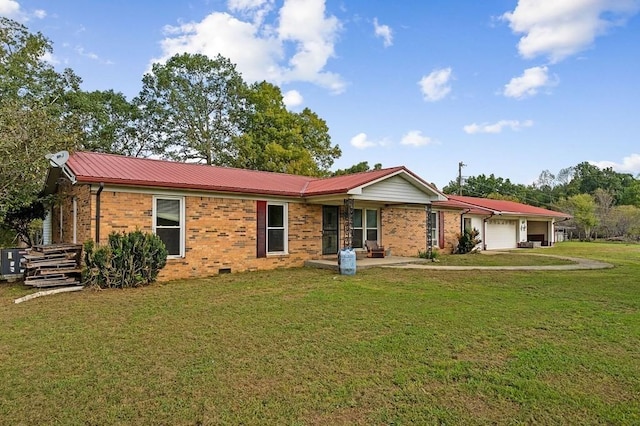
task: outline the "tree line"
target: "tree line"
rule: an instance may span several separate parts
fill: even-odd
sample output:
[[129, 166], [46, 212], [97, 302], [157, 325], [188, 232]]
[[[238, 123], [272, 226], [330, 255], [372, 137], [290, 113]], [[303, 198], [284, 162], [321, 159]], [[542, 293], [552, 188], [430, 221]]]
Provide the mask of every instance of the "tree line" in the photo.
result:
[[49, 164], [44, 155], [62, 150], [84, 150], [140, 157], [155, 156], [173, 160], [313, 176], [328, 176], [333, 162], [342, 154], [339, 146], [332, 143], [326, 122], [308, 108], [296, 113], [287, 109], [280, 88], [268, 82], [246, 83], [229, 59], [219, 55], [213, 58], [198, 54], [178, 54], [161, 64], [153, 64], [151, 71], [143, 76], [139, 94], [131, 100], [115, 90], [85, 91], [80, 88], [82, 80], [70, 68], [58, 73], [44, 58], [53, 53], [51, 41], [40, 33], [31, 33], [23, 24], [0, 16], [0, 154], [2, 158], [0, 169], [0, 222], [28, 240], [29, 235], [22, 235], [33, 219], [43, 216], [44, 211], [41, 191]]
[[515, 184], [508, 179], [484, 174], [465, 178], [460, 186], [459, 181], [450, 181], [443, 189], [444, 193], [511, 200], [571, 214], [573, 219], [562, 224], [576, 237], [586, 239], [599, 238], [640, 240], [640, 179], [628, 173], [619, 173], [610, 168], [602, 169], [587, 162], [581, 162], [575, 166], [562, 169], [556, 175], [547, 170], [542, 171], [536, 181], [529, 185]]

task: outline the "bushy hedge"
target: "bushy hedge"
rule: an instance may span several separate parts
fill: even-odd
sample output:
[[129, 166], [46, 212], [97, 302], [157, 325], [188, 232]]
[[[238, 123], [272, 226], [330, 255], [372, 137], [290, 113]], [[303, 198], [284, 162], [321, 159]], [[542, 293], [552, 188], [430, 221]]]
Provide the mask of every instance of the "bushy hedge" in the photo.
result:
[[96, 246], [92, 239], [84, 243], [84, 262], [83, 281], [85, 285], [103, 288], [121, 288], [145, 286], [156, 280], [160, 270], [166, 265], [167, 251], [165, 245], [157, 235], [138, 231], [127, 233], [111, 233], [108, 238], [108, 244], [103, 246]]

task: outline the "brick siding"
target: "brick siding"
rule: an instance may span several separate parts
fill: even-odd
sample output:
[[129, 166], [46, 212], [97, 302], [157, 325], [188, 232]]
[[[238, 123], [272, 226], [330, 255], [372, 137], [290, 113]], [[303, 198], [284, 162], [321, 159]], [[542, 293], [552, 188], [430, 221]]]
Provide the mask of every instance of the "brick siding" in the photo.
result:
[[[288, 255], [269, 255], [265, 258], [256, 258], [257, 231], [256, 214], [256, 200], [249, 200], [215, 197], [185, 196], [185, 258], [169, 258], [159, 277], [162, 281], [180, 278], [212, 276], [219, 273], [222, 268], [237, 272], [303, 266], [305, 260], [320, 257], [322, 240], [322, 206], [297, 203], [288, 203]], [[153, 194], [148, 194], [105, 190], [100, 194], [101, 208], [100, 243], [105, 244], [111, 232], [152, 231]], [[71, 242], [73, 237], [73, 219], [72, 196], [77, 198], [77, 240], [81, 243], [89, 239], [95, 239], [95, 210], [96, 194], [91, 194], [89, 185], [64, 185], [61, 189], [60, 203], [54, 208], [53, 223], [54, 242]], [[60, 209], [63, 216], [62, 235], [60, 239]]]

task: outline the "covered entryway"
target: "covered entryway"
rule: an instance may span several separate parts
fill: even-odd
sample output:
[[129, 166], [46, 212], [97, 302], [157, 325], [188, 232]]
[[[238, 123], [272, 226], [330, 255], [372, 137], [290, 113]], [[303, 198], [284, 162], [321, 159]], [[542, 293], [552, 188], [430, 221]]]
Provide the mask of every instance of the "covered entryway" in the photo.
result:
[[516, 220], [492, 219], [487, 221], [486, 225], [485, 242], [487, 250], [500, 249], [508, 249], [517, 248], [517, 226], [518, 222]]

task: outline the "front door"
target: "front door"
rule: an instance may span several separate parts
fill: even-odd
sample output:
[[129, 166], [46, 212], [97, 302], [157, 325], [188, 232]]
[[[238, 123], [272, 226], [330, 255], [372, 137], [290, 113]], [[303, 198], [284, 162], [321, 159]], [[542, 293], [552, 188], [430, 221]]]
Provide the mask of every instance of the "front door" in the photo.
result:
[[333, 254], [338, 254], [339, 227], [339, 206], [323, 206], [322, 241], [322, 255]]

